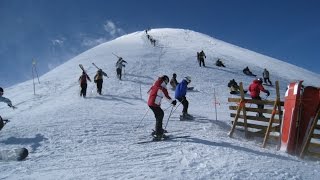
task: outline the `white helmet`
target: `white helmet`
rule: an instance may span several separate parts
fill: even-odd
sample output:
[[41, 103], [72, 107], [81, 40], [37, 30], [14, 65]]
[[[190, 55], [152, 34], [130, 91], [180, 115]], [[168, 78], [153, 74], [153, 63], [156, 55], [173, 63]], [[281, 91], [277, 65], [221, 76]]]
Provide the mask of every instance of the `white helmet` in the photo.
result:
[[190, 76], [186, 76], [184, 79], [189, 83], [191, 82], [191, 77]]

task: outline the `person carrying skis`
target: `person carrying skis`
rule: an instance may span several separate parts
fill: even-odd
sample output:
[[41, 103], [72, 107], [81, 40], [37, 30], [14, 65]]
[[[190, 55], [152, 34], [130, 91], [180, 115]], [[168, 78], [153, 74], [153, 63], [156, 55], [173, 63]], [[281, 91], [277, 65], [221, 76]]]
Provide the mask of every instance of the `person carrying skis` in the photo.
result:
[[175, 97], [183, 106], [182, 114], [181, 119], [192, 119], [192, 117], [189, 113], [188, 115], [188, 107], [189, 103], [187, 99], [186, 98], [187, 89], [188, 89], [187, 85], [191, 83], [191, 78], [190, 76], [186, 76], [177, 86], [175, 92]]
[[268, 82], [272, 87], [272, 83], [269, 78], [269, 71], [265, 68], [263, 72], [264, 83], [267, 84], [267, 80]]
[[172, 99], [169, 95], [167, 89], [167, 85], [169, 82], [169, 77], [165, 75], [162, 75], [164, 76], [158, 78], [148, 92], [149, 93], [148, 104], [148, 105], [153, 112], [156, 120], [154, 136], [155, 140], [160, 140], [165, 137], [164, 131], [165, 131], [162, 126], [164, 114], [164, 112], [161, 108], [161, 101], [163, 97], [166, 97], [171, 103], [174, 107], [176, 104], [176, 100], [172, 100]]
[[81, 89], [80, 94], [81, 97], [82, 95], [84, 99], [86, 97], [87, 85], [87, 81], [88, 79], [91, 83], [91, 80], [88, 75], [87, 75], [85, 71], [83, 71], [81, 76], [80, 76], [78, 81], [79, 81]]
[[178, 85], [178, 83], [176, 77], [177, 77], [176, 73], [173, 73], [173, 75], [170, 81], [170, 84], [173, 90], [175, 90], [177, 85]]
[[[251, 98], [257, 100], [261, 100], [260, 93], [260, 91], [262, 91], [266, 93], [268, 98], [269, 94], [270, 96], [270, 92], [267, 90], [265, 90], [262, 84], [262, 78], [257, 78], [259, 79], [256, 79], [250, 84], [248, 89], [250, 93]], [[262, 104], [257, 104], [258, 109], [262, 110], [264, 107], [264, 105]], [[260, 117], [264, 117], [262, 112], [258, 112], [260, 113], [256, 114]]]
[[108, 76], [104, 71], [101, 70], [103, 69], [99, 69], [94, 77], [94, 82], [96, 83], [97, 89], [97, 93], [101, 95], [103, 80], [103, 76], [109, 77]]
[[125, 64], [123, 63], [128, 63], [121, 57], [119, 57], [118, 61], [116, 63], [116, 68], [117, 76], [119, 79], [120, 80], [121, 80], [122, 74], [122, 67], [125, 67]]
[[199, 53], [199, 67], [200, 65], [200, 68], [202, 63], [203, 67], [205, 67], [205, 63], [204, 60], [206, 57], [206, 56], [203, 50]]

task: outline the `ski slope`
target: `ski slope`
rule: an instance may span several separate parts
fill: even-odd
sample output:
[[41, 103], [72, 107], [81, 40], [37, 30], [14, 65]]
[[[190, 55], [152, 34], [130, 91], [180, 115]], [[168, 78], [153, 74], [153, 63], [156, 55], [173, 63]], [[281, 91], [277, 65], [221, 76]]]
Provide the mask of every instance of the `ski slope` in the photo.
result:
[[[0, 104], [0, 114], [12, 120], [0, 132], [0, 149], [8, 149], [18, 147], [27, 147], [30, 153], [28, 158], [21, 162], [0, 162], [0, 179], [199, 179], [319, 179], [320, 168], [319, 161], [303, 160], [276, 150], [275, 146], [270, 145], [265, 149], [261, 148], [262, 139], [249, 140], [245, 139], [242, 132], [236, 131], [234, 138], [229, 138], [227, 134], [231, 128], [227, 99], [230, 95], [227, 86], [228, 81], [234, 78], [238, 82], [243, 82], [246, 89], [254, 79], [241, 73], [247, 65], [253, 73], [261, 77], [264, 68], [269, 69], [271, 81], [279, 80], [282, 100], [287, 86], [291, 81], [303, 79], [305, 85], [320, 86], [320, 75], [276, 59], [256, 53], [190, 30], [165, 28], [167, 29], [152, 29], [149, 33], [157, 42], [156, 48], [151, 45], [144, 31], [137, 32], [120, 37], [112, 41], [104, 43], [81, 54], [40, 77], [40, 84], [36, 84], [36, 95], [33, 95], [33, 87], [32, 80], [5, 89], [4, 96], [10, 98], [18, 108], [14, 110], [8, 108], [4, 103]], [[191, 85], [196, 89], [187, 93], [189, 104], [189, 113], [195, 116], [194, 121], [178, 121], [183, 106], [178, 107], [171, 117], [167, 127], [169, 134], [177, 136], [186, 135], [191, 137], [137, 145], [137, 142], [147, 140], [155, 124], [154, 116], [147, 106], [147, 92], [158, 76], [165, 74], [171, 78], [172, 73], [176, 73], [178, 81], [187, 75], [192, 77]], [[82, 63], [92, 80], [97, 70], [92, 64], [93, 62], [107, 73], [110, 78], [104, 78], [103, 95], [97, 95], [94, 83], [88, 83], [87, 99], [80, 98], [78, 79], [82, 72], [78, 65]], [[115, 64], [117, 59], [112, 53], [119, 55], [128, 62], [123, 80], [119, 81], [116, 77]], [[206, 53], [206, 67], [199, 67], [195, 53], [202, 50]], [[171, 108], [168, 101], [163, 100], [162, 107], [165, 111], [164, 126], [167, 122]], [[227, 68], [219, 68], [214, 65], [217, 58], [221, 58]], [[214, 90], [217, 98], [217, 120], [215, 119], [214, 102]], [[271, 93], [270, 99], [275, 98], [275, 88], [266, 87]], [[173, 98], [175, 93], [169, 89], [169, 93]]]

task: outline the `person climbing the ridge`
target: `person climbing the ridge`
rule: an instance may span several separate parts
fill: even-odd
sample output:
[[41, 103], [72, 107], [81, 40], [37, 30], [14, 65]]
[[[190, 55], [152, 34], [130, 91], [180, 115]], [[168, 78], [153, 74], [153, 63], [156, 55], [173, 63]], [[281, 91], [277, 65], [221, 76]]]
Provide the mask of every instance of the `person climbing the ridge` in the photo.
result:
[[97, 93], [101, 95], [102, 93], [103, 77], [104, 76], [108, 77], [109, 78], [107, 74], [103, 71], [101, 70], [103, 69], [99, 69], [94, 77], [94, 82], [96, 83], [97, 89]]
[[87, 81], [88, 79], [91, 83], [91, 80], [89, 76], [87, 75], [85, 71], [83, 71], [81, 76], [79, 78], [80, 88], [81, 86], [80, 97], [81, 95], [84, 99], [86, 97], [87, 85]]
[[221, 67], [225, 67], [225, 66], [221, 60], [219, 58], [216, 62], [216, 66]]
[[125, 67], [125, 64], [123, 63], [128, 63], [121, 57], [119, 57], [117, 62], [116, 63], [116, 68], [117, 76], [119, 79], [120, 81], [122, 77], [122, 67]]
[[164, 112], [161, 108], [161, 101], [163, 97], [164, 97], [170, 101], [173, 106], [177, 105], [176, 104], [176, 100], [172, 100], [167, 90], [167, 85], [169, 82], [169, 77], [165, 75], [159, 77], [155, 82], [148, 92], [149, 93], [148, 104], [149, 108], [153, 111], [156, 121], [155, 127], [155, 131], [152, 135], [154, 136], [154, 140], [161, 140], [161, 139], [166, 137], [165, 132], [162, 125], [163, 123]]
[[[11, 100], [5, 97], [3, 97], [4, 91], [2, 87], [0, 87], [0, 102], [3, 102], [7, 104], [10, 108], [15, 109], [16, 109], [16, 107], [12, 105], [12, 104]], [[5, 123], [4, 122], [4, 121], [0, 115], [0, 130], [2, 129]]]
[[247, 65], [247, 67], [243, 69], [243, 73], [250, 76], [256, 76], [256, 75], [252, 73], [248, 67]]

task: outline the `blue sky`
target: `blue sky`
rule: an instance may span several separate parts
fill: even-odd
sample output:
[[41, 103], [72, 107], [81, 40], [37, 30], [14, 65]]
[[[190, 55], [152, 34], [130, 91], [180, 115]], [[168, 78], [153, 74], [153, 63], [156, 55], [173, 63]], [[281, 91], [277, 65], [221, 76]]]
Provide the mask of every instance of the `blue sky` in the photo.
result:
[[167, 27], [188, 29], [200, 32], [230, 43], [291, 63], [320, 74], [320, 44], [320, 25], [319, 21], [320, 13], [320, 0], [270, 0], [266, 1], [258, 0], [160, 0], [156, 1], [150, 0], [45, 0], [0, 0], [0, 86], [8, 86], [31, 78], [31, 61], [36, 58], [38, 71], [42, 74], [80, 53], [98, 44], [112, 39], [127, 33], [143, 30], [148, 27], [157, 28]]

